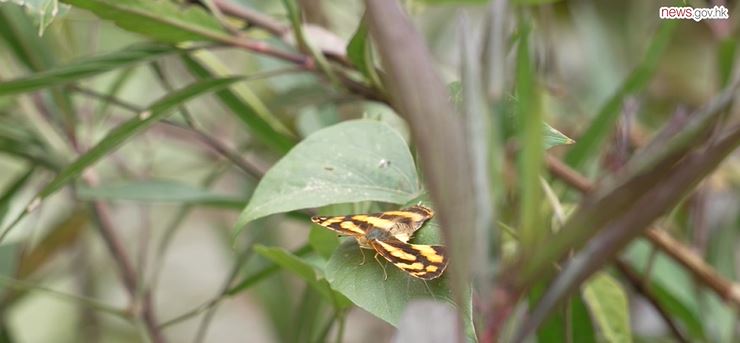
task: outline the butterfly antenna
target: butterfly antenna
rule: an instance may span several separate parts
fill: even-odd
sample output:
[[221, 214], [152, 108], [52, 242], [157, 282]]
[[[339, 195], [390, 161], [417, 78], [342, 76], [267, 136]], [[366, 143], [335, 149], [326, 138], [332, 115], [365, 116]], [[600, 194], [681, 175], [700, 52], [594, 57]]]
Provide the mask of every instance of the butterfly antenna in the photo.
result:
[[378, 258], [379, 253], [376, 253], [374, 257], [375, 259], [381, 267], [383, 271], [384, 275], [384, 281], [387, 280], [388, 277], [387, 274], [385, 267]]

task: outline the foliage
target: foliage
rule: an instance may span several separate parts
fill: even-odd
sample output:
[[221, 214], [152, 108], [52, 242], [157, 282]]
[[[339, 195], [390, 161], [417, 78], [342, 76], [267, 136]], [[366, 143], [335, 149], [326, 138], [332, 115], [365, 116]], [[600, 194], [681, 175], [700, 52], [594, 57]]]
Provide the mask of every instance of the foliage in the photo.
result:
[[[737, 341], [738, 270], [734, 255], [740, 219], [736, 149], [740, 143], [740, 125], [736, 113], [738, 44], [736, 18], [701, 22], [657, 19], [657, 8], [636, 0], [617, 5], [534, 0], [448, 0], [335, 2], [283, 0], [277, 1], [11, 0], [0, 7], [0, 114], [0, 342], [59, 341], [196, 341], [342, 341], [380, 331], [378, 340], [457, 336], [461, 341], [620, 342], [663, 340], [688, 341]], [[415, 233], [410, 243], [444, 245], [451, 263], [442, 277], [427, 281], [414, 278], [356, 242], [310, 222], [310, 216], [378, 213], [417, 204], [433, 208], [436, 214]]]

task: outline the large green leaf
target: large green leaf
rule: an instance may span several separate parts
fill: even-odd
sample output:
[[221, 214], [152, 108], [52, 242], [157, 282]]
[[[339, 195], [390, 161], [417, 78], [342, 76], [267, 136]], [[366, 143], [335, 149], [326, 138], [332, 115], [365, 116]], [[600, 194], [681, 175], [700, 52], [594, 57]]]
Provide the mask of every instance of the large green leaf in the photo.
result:
[[105, 19], [111, 20], [124, 29], [142, 34], [161, 41], [174, 43], [186, 41], [220, 39], [227, 37], [218, 21], [198, 6], [186, 6], [178, 5], [171, 1], [131, 0], [62, 0], [76, 7], [88, 10]]
[[116, 52], [77, 61], [67, 65], [58, 67], [24, 77], [0, 83], [0, 96], [16, 94], [67, 83], [99, 74], [135, 63], [144, 62], [178, 50], [167, 46], [147, 44], [137, 44]]
[[218, 194], [205, 189], [170, 180], [144, 180], [142, 181], [134, 181], [116, 184], [99, 186], [93, 188], [84, 186], [80, 186], [77, 193], [80, 198], [88, 200], [124, 200], [150, 202], [169, 202], [206, 205], [212, 206], [233, 208], [237, 207], [242, 208], [245, 201], [233, 196]]
[[[335, 252], [326, 267], [327, 278], [334, 289], [343, 294], [354, 303], [363, 309], [393, 325], [397, 325], [405, 308], [411, 300], [423, 298], [444, 301], [454, 304], [445, 276], [431, 281], [425, 281], [413, 278], [379, 257], [380, 263], [373, 259], [374, 252], [369, 250], [361, 251], [355, 240], [344, 242]], [[384, 274], [381, 262], [389, 278], [384, 279]]]
[[628, 301], [627, 296], [619, 283], [605, 272], [595, 274], [590, 280], [588, 280], [583, 288], [583, 295], [585, 303], [589, 308], [595, 324], [599, 327], [599, 332], [604, 341], [612, 343], [632, 342], [629, 315]]
[[419, 195], [420, 188], [413, 159], [405, 142], [398, 133], [384, 123], [367, 120], [353, 120], [323, 129], [312, 134], [294, 148], [274, 166], [263, 177], [248, 204], [237, 221], [236, 228], [239, 229], [252, 220], [272, 214], [306, 208], [319, 207], [330, 204], [365, 201], [378, 201], [403, 204]]

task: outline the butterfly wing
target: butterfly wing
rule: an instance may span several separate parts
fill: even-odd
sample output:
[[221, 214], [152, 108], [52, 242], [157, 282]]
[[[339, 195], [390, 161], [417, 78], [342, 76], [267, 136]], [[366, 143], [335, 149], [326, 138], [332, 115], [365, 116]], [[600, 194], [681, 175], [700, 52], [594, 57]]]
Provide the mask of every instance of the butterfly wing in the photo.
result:
[[336, 232], [341, 235], [352, 236], [356, 237], [359, 236], [364, 236], [371, 226], [371, 225], [365, 222], [361, 222], [351, 219], [355, 216], [352, 215], [348, 216], [315, 216], [311, 218], [311, 221], [321, 226]]
[[426, 245], [410, 244], [394, 238], [390, 238], [382, 240], [373, 240], [369, 243], [380, 255], [400, 269], [414, 277], [425, 280], [432, 280], [442, 275], [446, 268], [448, 263], [445, 247], [437, 245]]
[[434, 216], [434, 211], [431, 209], [422, 205], [416, 205], [401, 210], [384, 212], [379, 214], [380, 218], [391, 220], [396, 224], [388, 230], [390, 235], [404, 242], [408, 242], [412, 235], [416, 231], [428, 220]]
[[422, 226], [424, 222], [433, 216], [434, 212], [430, 209], [420, 205], [416, 205], [402, 210], [384, 212], [369, 214], [361, 214], [342, 216], [315, 216], [310, 219], [315, 223], [343, 235], [354, 236], [358, 236], [365, 235], [370, 229], [375, 228], [389, 233], [393, 236], [405, 242], [409, 239], [412, 233]]

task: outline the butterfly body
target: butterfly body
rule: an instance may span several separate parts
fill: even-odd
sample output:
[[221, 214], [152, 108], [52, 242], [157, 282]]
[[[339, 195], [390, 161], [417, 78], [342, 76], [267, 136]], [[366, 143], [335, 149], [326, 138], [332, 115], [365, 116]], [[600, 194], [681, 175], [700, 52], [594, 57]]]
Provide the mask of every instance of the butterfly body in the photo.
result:
[[414, 277], [426, 280], [430, 280], [439, 277], [444, 271], [448, 262], [444, 246], [412, 244], [408, 243], [414, 233], [429, 219], [434, 215], [433, 210], [421, 205], [416, 205], [405, 209], [369, 214], [359, 214], [333, 217], [317, 216], [311, 218], [313, 222], [336, 232], [341, 235], [354, 237], [361, 248], [372, 249], [399, 268]]

